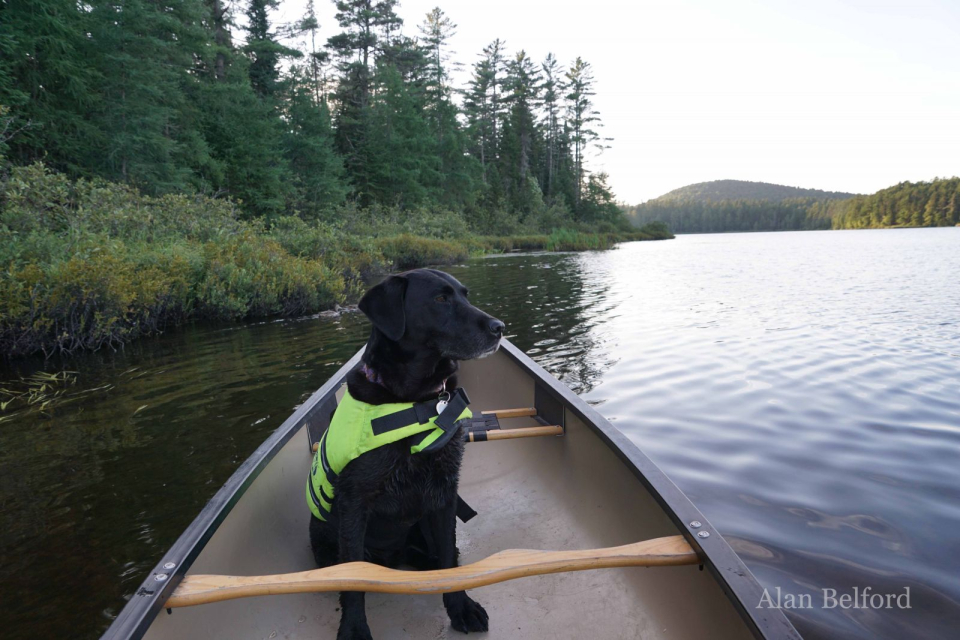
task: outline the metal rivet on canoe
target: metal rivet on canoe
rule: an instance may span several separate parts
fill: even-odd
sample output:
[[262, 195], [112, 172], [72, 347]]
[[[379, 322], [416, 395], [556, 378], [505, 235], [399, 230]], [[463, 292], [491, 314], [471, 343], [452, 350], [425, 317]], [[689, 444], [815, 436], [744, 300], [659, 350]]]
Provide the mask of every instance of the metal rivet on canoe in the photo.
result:
[[701, 531], [697, 533], [697, 536], [701, 538], [708, 538], [711, 534], [707, 531]]
[[155, 580], [159, 582], [161, 582], [167, 580], [168, 576], [166, 573], [160, 573], [155, 575]]
[[699, 529], [702, 525], [701, 521], [696, 520], [689, 522], [689, 526], [694, 529]]
[[172, 562], [168, 562], [163, 565], [164, 570], [165, 569], [170, 570], [175, 568], [176, 567], [176, 563]]

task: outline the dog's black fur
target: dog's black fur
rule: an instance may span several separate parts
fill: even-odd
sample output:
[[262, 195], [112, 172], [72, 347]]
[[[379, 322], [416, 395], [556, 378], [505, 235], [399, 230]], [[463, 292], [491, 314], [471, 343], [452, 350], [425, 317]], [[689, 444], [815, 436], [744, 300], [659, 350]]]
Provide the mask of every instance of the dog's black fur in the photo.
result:
[[[406, 564], [421, 568], [449, 568], [457, 566], [456, 522], [457, 491], [463, 450], [463, 439], [454, 436], [439, 452], [412, 455], [409, 447], [423, 436], [417, 435], [363, 454], [343, 469], [336, 481], [335, 506], [328, 523], [311, 517], [310, 538], [316, 561], [321, 567], [343, 562], [365, 560], [388, 566]], [[362, 361], [381, 377], [374, 383], [358, 368], [347, 375], [348, 390], [355, 399], [368, 403], [420, 402], [439, 397], [440, 389], [455, 390], [458, 361], [489, 355], [498, 347], [505, 324], [472, 306], [467, 299], [468, 290], [451, 275], [436, 270], [420, 269], [387, 278], [365, 294], [358, 305], [374, 325]], [[453, 628], [463, 632], [488, 630], [488, 614], [463, 591], [442, 596]], [[371, 639], [362, 592], [342, 592], [341, 596], [342, 616], [337, 640]]]

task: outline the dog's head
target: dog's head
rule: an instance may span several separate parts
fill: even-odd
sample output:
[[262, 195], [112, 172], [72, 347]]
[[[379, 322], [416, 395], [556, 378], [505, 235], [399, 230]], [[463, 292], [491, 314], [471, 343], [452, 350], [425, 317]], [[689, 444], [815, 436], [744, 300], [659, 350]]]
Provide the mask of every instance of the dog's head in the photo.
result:
[[359, 302], [359, 308], [386, 339], [407, 346], [434, 350], [442, 357], [457, 360], [466, 360], [490, 355], [498, 349], [505, 324], [476, 308], [467, 299], [468, 289], [449, 274], [431, 269], [418, 269], [389, 277], [368, 291]]

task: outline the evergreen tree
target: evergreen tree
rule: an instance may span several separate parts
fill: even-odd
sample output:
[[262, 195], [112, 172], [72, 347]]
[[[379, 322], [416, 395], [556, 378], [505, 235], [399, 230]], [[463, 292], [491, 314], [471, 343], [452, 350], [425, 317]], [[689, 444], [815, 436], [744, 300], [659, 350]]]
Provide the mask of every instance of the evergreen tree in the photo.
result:
[[494, 131], [492, 114], [489, 104], [490, 87], [493, 77], [488, 60], [482, 59], [474, 65], [472, 75], [464, 99], [464, 109], [471, 141], [471, 152], [479, 161], [482, 167], [484, 182], [487, 183], [487, 171], [488, 161], [492, 163], [495, 159], [494, 150], [495, 146]]
[[200, 186], [204, 191], [229, 196], [241, 201], [244, 210], [251, 216], [273, 216], [282, 212], [289, 192], [284, 180], [287, 170], [280, 142], [281, 124], [272, 105], [256, 96], [250, 81], [249, 60], [232, 46], [231, 30], [233, 23], [223, 0], [207, 0], [209, 8], [207, 30], [215, 45], [202, 59], [197, 75], [200, 80], [191, 98], [200, 114], [200, 127], [212, 160], [198, 172]]
[[428, 185], [439, 183], [437, 154], [428, 125], [423, 116], [421, 103], [404, 83], [398, 70], [392, 64], [379, 64], [376, 79], [380, 88], [370, 108], [369, 133], [358, 153], [360, 171], [353, 176], [359, 202], [364, 206], [377, 202], [402, 207], [408, 207], [423, 203], [429, 196]]
[[293, 208], [303, 215], [314, 217], [344, 202], [347, 189], [342, 161], [335, 152], [333, 134], [329, 110], [324, 99], [317, 104], [312, 69], [295, 67], [291, 70], [290, 93], [286, 102], [287, 130], [285, 136], [285, 148], [287, 160], [293, 177], [294, 195]]
[[85, 116], [88, 112], [97, 108], [100, 98], [97, 91], [97, 72], [91, 61], [96, 48], [86, 35], [90, 30], [91, 21], [88, 7], [69, 0], [21, 0], [4, 3], [0, 13], [0, 105], [9, 108], [5, 120], [9, 160], [23, 165], [43, 158], [52, 167], [81, 175], [93, 174], [92, 164], [104, 141], [102, 134]]
[[308, 63], [309, 75], [312, 81], [312, 90], [315, 104], [319, 106], [322, 99], [325, 103], [326, 91], [326, 80], [324, 68], [329, 59], [329, 53], [324, 51], [318, 51], [316, 43], [317, 35], [320, 26], [315, 14], [314, 1], [308, 0], [307, 9], [307, 14], [302, 20], [299, 26], [299, 31], [309, 33], [310, 43], [308, 56]]
[[99, 78], [97, 90], [101, 100], [90, 116], [106, 143], [92, 164], [100, 175], [116, 180], [133, 183], [149, 192], [162, 192], [187, 189], [192, 183], [193, 172], [208, 162], [206, 145], [198, 130], [199, 114], [186, 98], [197, 78], [191, 73], [195, 61], [208, 42], [202, 27], [203, 6], [189, 0], [168, 1], [161, 5], [145, 0], [93, 0], [89, 33], [96, 46], [94, 60]]
[[562, 150], [565, 145], [562, 138], [563, 130], [561, 120], [562, 99], [565, 91], [562, 74], [559, 63], [554, 55], [549, 53], [541, 66], [543, 74], [542, 91], [542, 103], [544, 118], [543, 122], [545, 155], [541, 175], [541, 184], [545, 195], [549, 198], [559, 193], [558, 184], [558, 174], [560, 170]]
[[532, 189], [529, 180], [536, 180], [530, 169], [533, 162], [538, 133], [536, 126], [534, 110], [539, 104], [540, 83], [539, 70], [522, 49], [506, 66], [503, 100], [510, 112], [504, 124], [501, 139], [501, 175], [513, 209], [523, 213], [530, 213], [533, 204], [530, 199], [540, 200], [539, 187]]
[[484, 181], [488, 188], [487, 195], [489, 206], [498, 206], [501, 188], [497, 164], [499, 155], [499, 134], [502, 128], [503, 115], [502, 92], [505, 45], [502, 40], [497, 39], [482, 50], [480, 61], [474, 64], [472, 76], [464, 97], [464, 109], [472, 142], [471, 153], [480, 160]]
[[428, 77], [426, 82], [427, 96], [427, 102], [431, 109], [438, 110], [441, 103], [449, 98], [448, 78], [449, 74], [447, 66], [450, 60], [451, 53], [446, 50], [449, 39], [455, 35], [457, 26], [444, 13], [440, 8], [436, 7], [427, 14], [423, 24], [419, 26], [428, 55], [426, 67]]
[[282, 57], [299, 57], [301, 53], [280, 44], [271, 29], [269, 10], [278, 8], [279, 0], [250, 0], [245, 13], [249, 22], [247, 27], [248, 39], [244, 49], [250, 59], [249, 71], [251, 83], [257, 95], [263, 98], [273, 98], [281, 91], [279, 63]]
[[452, 101], [449, 83], [450, 70], [456, 66], [451, 60], [452, 53], [448, 49], [448, 40], [456, 33], [456, 24], [438, 7], [429, 12], [419, 28], [423, 38], [423, 53], [424, 77], [422, 81], [424, 110], [434, 136], [439, 162], [439, 183], [431, 186], [439, 203], [445, 206], [460, 208], [474, 203], [479, 168], [475, 160], [468, 155], [468, 140], [458, 121], [458, 109]]
[[333, 98], [336, 105], [336, 138], [338, 147], [355, 187], [360, 190], [362, 200], [368, 200], [371, 190], [369, 167], [364, 166], [366, 154], [370, 147], [371, 124], [370, 103], [373, 90], [373, 65], [378, 54], [382, 52], [382, 33], [389, 34], [402, 22], [395, 12], [396, 0], [336, 0], [336, 20], [344, 31], [328, 39], [328, 46], [336, 57], [339, 76]]
[[607, 173], [599, 172], [590, 175], [587, 180], [580, 207], [580, 220], [594, 224], [604, 222], [615, 225], [623, 218], [620, 206], [616, 202], [608, 183]]
[[586, 177], [584, 156], [590, 147], [595, 145], [604, 148], [604, 142], [597, 130], [599, 126], [599, 115], [593, 105], [592, 99], [595, 94], [594, 86], [595, 82], [590, 64], [578, 57], [566, 73], [567, 99], [567, 117], [570, 129], [570, 139], [572, 144], [574, 169], [576, 182], [575, 189], [575, 206], [579, 208]]

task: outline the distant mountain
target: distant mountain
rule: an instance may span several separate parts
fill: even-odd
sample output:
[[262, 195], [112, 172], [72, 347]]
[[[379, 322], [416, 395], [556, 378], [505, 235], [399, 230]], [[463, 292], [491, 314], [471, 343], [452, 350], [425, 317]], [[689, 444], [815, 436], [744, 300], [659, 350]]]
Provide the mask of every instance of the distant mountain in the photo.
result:
[[625, 213], [637, 227], [657, 221], [666, 223], [675, 234], [844, 228], [867, 228], [939, 226], [960, 225], [960, 177], [915, 183], [904, 182], [871, 195], [859, 195], [783, 186], [766, 183], [729, 180], [700, 183], [681, 188], [639, 205], [624, 208]]
[[777, 202], [798, 198], [822, 200], [848, 199], [858, 194], [835, 192], [778, 185], [769, 183], [734, 180], [717, 180], [689, 185], [676, 189], [655, 199], [655, 201], [708, 201], [743, 200]]

